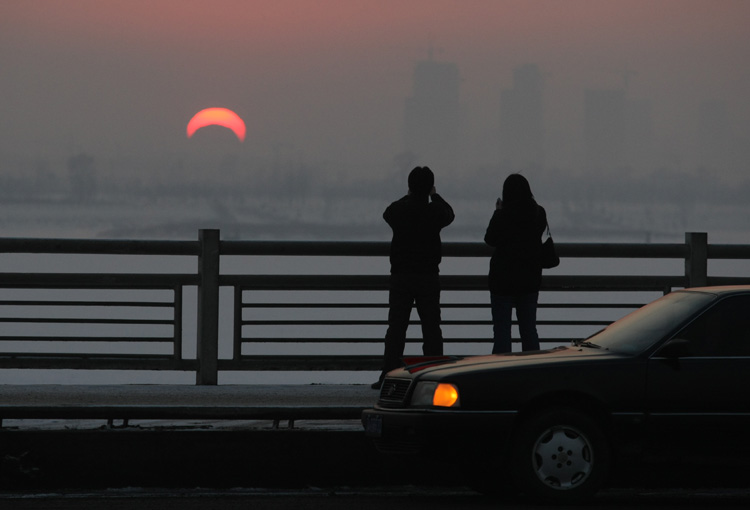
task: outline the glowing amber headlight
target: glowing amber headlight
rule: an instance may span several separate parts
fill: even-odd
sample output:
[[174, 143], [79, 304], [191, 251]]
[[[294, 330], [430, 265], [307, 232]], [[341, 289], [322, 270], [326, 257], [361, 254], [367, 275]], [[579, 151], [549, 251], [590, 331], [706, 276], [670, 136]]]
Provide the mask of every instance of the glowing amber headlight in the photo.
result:
[[445, 383], [439, 383], [434, 391], [433, 400], [433, 405], [443, 407], [453, 407], [458, 405], [459, 399], [458, 389], [453, 384]]
[[459, 392], [455, 385], [448, 383], [426, 382], [419, 382], [414, 391], [412, 398], [412, 406], [419, 406], [454, 407], [460, 407]]

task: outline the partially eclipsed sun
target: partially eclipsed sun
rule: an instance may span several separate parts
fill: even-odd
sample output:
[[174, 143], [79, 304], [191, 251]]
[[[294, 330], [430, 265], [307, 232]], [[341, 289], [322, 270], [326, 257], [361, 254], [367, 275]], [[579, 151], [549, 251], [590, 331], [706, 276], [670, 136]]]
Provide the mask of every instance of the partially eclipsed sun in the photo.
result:
[[197, 130], [210, 125], [217, 125], [231, 129], [240, 141], [244, 141], [246, 132], [246, 127], [244, 121], [234, 112], [225, 108], [208, 108], [198, 112], [192, 117], [187, 126], [187, 137], [190, 138]]

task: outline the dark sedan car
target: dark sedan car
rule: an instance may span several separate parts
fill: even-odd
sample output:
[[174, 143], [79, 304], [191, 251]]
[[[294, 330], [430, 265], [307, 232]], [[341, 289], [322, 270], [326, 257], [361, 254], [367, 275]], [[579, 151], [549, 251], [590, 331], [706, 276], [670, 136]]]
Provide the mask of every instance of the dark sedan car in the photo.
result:
[[429, 360], [388, 373], [375, 408], [363, 412], [362, 420], [367, 435], [373, 438], [379, 449], [386, 452], [433, 452], [440, 457], [462, 460], [461, 472], [471, 467], [477, 486], [489, 491], [516, 490], [534, 497], [561, 502], [578, 500], [592, 495], [606, 483], [608, 475], [623, 464], [640, 466], [650, 462], [675, 461], [709, 471], [714, 464], [731, 464], [746, 473], [750, 463], [750, 357], [750, 286], [690, 289], [673, 292], [617, 321], [590, 337], [567, 346], [537, 352]]

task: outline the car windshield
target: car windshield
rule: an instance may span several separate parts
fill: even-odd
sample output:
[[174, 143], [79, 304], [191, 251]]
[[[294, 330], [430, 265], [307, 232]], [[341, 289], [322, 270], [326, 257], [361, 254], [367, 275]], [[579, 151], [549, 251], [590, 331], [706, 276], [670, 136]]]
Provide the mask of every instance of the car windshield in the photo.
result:
[[579, 345], [610, 350], [617, 352], [634, 355], [644, 351], [680, 326], [715, 299], [716, 295], [700, 292], [681, 292], [677, 291], [669, 294], [637, 310], [613, 323], [606, 328], [583, 341], [574, 342], [574, 345]]

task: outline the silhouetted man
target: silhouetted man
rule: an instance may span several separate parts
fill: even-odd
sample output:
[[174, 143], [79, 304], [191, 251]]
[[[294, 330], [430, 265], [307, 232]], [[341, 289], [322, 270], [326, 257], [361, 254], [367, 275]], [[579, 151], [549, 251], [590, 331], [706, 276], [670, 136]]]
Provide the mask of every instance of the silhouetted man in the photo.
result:
[[423, 338], [423, 355], [428, 356], [438, 356], [443, 354], [443, 340], [440, 325], [441, 318], [440, 303], [439, 267], [441, 259], [441, 247], [440, 230], [454, 221], [454, 213], [450, 205], [436, 192], [433, 172], [427, 167], [415, 167], [408, 177], [409, 192], [406, 196], [388, 206], [383, 215], [393, 232], [390, 253], [391, 272], [390, 281], [388, 327], [385, 338], [384, 364], [379, 380], [372, 385], [372, 389], [379, 389], [386, 373], [402, 365], [401, 359], [405, 348], [406, 334], [413, 304], [416, 304], [421, 323]]

